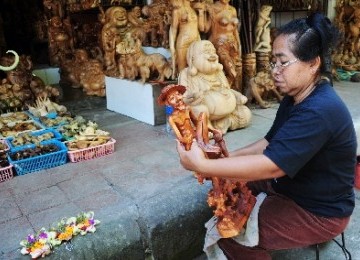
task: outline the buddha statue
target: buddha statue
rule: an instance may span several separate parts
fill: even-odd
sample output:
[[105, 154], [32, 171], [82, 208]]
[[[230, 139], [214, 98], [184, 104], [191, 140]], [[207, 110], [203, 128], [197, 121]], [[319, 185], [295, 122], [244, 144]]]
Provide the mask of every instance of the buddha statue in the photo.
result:
[[206, 40], [195, 41], [191, 44], [187, 53], [187, 60], [188, 66], [179, 73], [178, 84], [186, 86], [186, 91], [183, 96], [185, 104], [188, 104], [197, 116], [202, 112], [206, 113], [208, 120], [208, 127], [212, 129], [219, 129], [224, 134], [229, 130], [233, 130], [247, 127], [250, 123], [252, 115], [250, 109], [245, 105], [247, 98], [238, 91], [231, 89], [230, 85], [223, 71], [223, 66], [219, 63], [219, 59], [214, 46], [210, 41]]

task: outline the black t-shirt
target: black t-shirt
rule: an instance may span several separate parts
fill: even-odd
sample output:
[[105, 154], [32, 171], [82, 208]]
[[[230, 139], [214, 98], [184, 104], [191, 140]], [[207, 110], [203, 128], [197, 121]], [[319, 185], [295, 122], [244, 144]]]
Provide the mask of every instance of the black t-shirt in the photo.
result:
[[274, 180], [272, 184], [274, 190], [292, 199], [303, 208], [317, 215], [328, 217], [345, 217], [351, 215], [355, 205], [353, 185], [354, 181], [357, 141], [354, 126], [349, 112], [346, 106], [329, 83], [322, 81], [306, 99], [295, 106], [292, 97], [285, 96], [278, 109], [274, 123], [265, 138], [269, 143], [263, 154], [271, 159], [275, 164], [285, 172], [286, 176]]

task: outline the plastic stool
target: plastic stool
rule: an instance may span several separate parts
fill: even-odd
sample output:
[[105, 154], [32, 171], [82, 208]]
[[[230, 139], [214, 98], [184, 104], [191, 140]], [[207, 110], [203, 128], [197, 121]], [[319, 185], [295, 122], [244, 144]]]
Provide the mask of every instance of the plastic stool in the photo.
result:
[[[341, 244], [335, 239], [336, 238], [332, 239], [342, 250], [345, 256], [345, 259], [348, 260], [352, 260], [351, 254], [347, 248], [346, 249], [345, 240], [344, 232], [341, 233], [341, 238], [342, 242]], [[316, 260], [320, 260], [320, 257], [319, 244], [317, 244], [315, 245], [316, 249]]]

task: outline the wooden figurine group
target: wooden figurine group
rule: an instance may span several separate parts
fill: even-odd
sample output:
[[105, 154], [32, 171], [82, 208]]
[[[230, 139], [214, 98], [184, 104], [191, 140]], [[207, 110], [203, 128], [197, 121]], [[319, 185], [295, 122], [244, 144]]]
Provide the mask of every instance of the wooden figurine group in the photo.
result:
[[[169, 122], [177, 138], [182, 144], [186, 150], [190, 150], [194, 139], [207, 157], [211, 159], [215, 159], [229, 156], [221, 131], [207, 125], [207, 115], [203, 112], [197, 117], [190, 107], [186, 105], [183, 99], [183, 95], [186, 91], [186, 86], [171, 84], [163, 88], [157, 102], [161, 105], [172, 106], [174, 109], [169, 118]], [[201, 185], [205, 179], [209, 179], [212, 183], [212, 188], [208, 194], [208, 203], [214, 210], [214, 214], [217, 218], [217, 228], [221, 236], [225, 238], [229, 237], [233, 237], [239, 234], [245, 225], [255, 204], [256, 199], [247, 187], [245, 182], [235, 181], [216, 177], [208, 178], [204, 178], [198, 173], [194, 173]], [[209, 136], [211, 132], [214, 143], [210, 143]]]

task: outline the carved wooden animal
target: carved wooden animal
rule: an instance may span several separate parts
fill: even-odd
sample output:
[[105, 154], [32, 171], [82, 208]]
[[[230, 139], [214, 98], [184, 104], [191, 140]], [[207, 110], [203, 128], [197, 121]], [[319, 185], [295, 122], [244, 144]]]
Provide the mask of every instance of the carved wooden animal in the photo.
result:
[[[128, 62], [133, 63], [133, 61], [136, 67], [142, 83], [144, 83], [157, 74], [157, 81], [164, 81], [165, 79], [169, 79], [172, 75], [172, 70], [170, 62], [163, 55], [158, 53], [148, 54], [145, 53], [142, 48], [140, 39], [135, 40], [135, 44], [131, 42], [134, 41], [129, 38], [129, 40], [126, 40], [116, 46], [116, 52], [120, 54], [119, 70], [123, 73], [123, 77], [124, 75], [127, 79], [126, 70], [129, 67]], [[133, 70], [129, 76], [133, 77]]]
[[278, 101], [280, 102], [283, 98], [276, 88], [274, 84], [273, 80], [268, 72], [261, 71], [256, 74], [256, 76], [252, 77], [249, 82], [249, 86], [246, 92], [246, 95], [248, 99], [248, 103], [251, 103], [255, 98], [256, 102], [260, 105], [260, 107], [265, 109], [270, 107], [271, 105], [270, 103], [266, 101], [266, 97], [270, 94], [273, 94]]
[[144, 83], [153, 75], [150, 74], [156, 73], [158, 74], [157, 81], [164, 81], [166, 77], [166, 79], [170, 79], [172, 72], [171, 66], [165, 57], [159, 53], [147, 54], [142, 51], [141, 51], [133, 55], [134, 56], [136, 61], [135, 62], [136, 66], [138, 67], [141, 79], [141, 82]]

